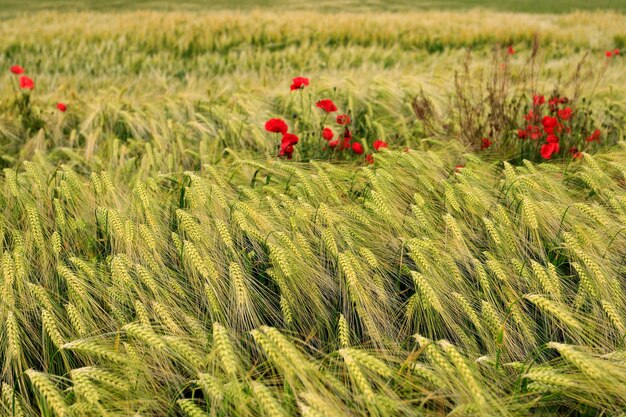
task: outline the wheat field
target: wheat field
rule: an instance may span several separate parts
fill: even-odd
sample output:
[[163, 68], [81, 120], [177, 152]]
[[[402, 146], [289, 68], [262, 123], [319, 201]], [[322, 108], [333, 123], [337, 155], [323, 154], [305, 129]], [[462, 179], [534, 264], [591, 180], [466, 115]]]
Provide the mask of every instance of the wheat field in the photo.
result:
[[[542, 86], [568, 85], [567, 76], [583, 56], [604, 63], [604, 50], [626, 47], [626, 16], [617, 12], [575, 12], [562, 15], [481, 11], [340, 12], [306, 11], [46, 11], [25, 14], [13, 10], [0, 17], [0, 109], [0, 416], [8, 416], [537, 416], [625, 416], [626, 402], [626, 149], [623, 118], [617, 143], [573, 162], [513, 163], [477, 152], [454, 138], [430, 137], [410, 104], [417, 94], [427, 94], [442, 117], [448, 115], [455, 71], [461, 71], [468, 49], [472, 49], [471, 71], [482, 74], [496, 45], [515, 45], [512, 65], [522, 66], [538, 35], [541, 46]], [[310, 160], [297, 149], [293, 160], [278, 159], [263, 127], [267, 118], [280, 116], [295, 124], [301, 99], [289, 92], [290, 79], [301, 74], [312, 79], [306, 94], [326, 94], [353, 116], [355, 137], [385, 139], [390, 147], [374, 154], [375, 162]], [[619, 55], [606, 66], [602, 83], [594, 87], [594, 108], [626, 107], [625, 58]], [[36, 84], [29, 97], [33, 117], [17, 110], [15, 78], [7, 69], [17, 63], [25, 68]], [[66, 113], [54, 109], [57, 101], [68, 103]]]

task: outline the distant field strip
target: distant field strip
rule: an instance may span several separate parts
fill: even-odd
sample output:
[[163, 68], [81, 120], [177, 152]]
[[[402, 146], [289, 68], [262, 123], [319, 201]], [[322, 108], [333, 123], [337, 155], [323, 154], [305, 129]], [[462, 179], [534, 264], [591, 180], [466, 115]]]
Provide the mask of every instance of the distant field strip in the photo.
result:
[[528, 0], [374, 0], [357, 1], [353, 0], [322, 1], [292, 0], [185, 0], [180, 1], [162, 0], [115, 0], [111, 1], [95, 0], [88, 1], [70, 0], [20, 0], [0, 0], [0, 10], [6, 13], [13, 13], [23, 11], [49, 10], [53, 9], [65, 11], [80, 10], [110, 11], [115, 10], [132, 10], [143, 9], [177, 11], [184, 10], [251, 10], [261, 8], [275, 10], [290, 10], [327, 11], [331, 12], [348, 11], [366, 12], [377, 11], [397, 11], [404, 12], [416, 10], [431, 10], [436, 9], [457, 10], [478, 8], [495, 11], [506, 11], [536, 13], [567, 13], [578, 10], [603, 10], [626, 11], [626, 0], [552, 0], [548, 1]]
[[[44, 13], [5, 20], [0, 23], [0, 68], [20, 62], [37, 81], [35, 93], [41, 105], [52, 107], [55, 100], [69, 101], [73, 114], [80, 115], [80, 132], [94, 142], [112, 133], [119, 137], [160, 138], [157, 121], [169, 119], [177, 127], [171, 132], [218, 148], [205, 150], [219, 155], [222, 147], [265, 151], [267, 140], [262, 128], [266, 118], [280, 115], [290, 120], [298, 100], [287, 94], [290, 78], [303, 74], [314, 80], [310, 91], [331, 96], [347, 111], [376, 118], [377, 130], [368, 129], [365, 118], [357, 118], [357, 135], [399, 135], [391, 144], [412, 144], [415, 136], [415, 119], [409, 103], [422, 90], [437, 102], [443, 112], [447, 111], [447, 94], [453, 89], [453, 73], [461, 68], [467, 48], [474, 50], [476, 69], [489, 63], [484, 59], [495, 45], [512, 43], [518, 52], [513, 61], [514, 68], [522, 66], [529, 55], [534, 35], [539, 35], [545, 60], [543, 71], [547, 90], [568, 74], [585, 53], [593, 60], [604, 60], [604, 50], [624, 46], [625, 15], [609, 13], [580, 13], [558, 16], [519, 15], [479, 12], [463, 13], [435, 12], [404, 14], [289, 14], [220, 12], [215, 14], [140, 12], [132, 13]], [[616, 59], [610, 67], [598, 92], [601, 97], [623, 102], [625, 59]], [[1, 94], [10, 94], [9, 72], [2, 74]], [[0, 125], [10, 136], [15, 134], [10, 122], [0, 117]], [[204, 140], [218, 135], [221, 142]], [[332, 92], [336, 86], [342, 94]]]

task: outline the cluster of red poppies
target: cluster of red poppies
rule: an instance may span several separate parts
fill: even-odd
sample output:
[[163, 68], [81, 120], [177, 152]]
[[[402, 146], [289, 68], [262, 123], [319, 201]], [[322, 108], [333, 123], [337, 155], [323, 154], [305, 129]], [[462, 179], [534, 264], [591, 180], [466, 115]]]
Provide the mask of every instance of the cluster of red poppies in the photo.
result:
[[19, 85], [21, 89], [27, 90], [31, 90], [35, 88], [34, 82], [29, 76], [23, 75], [25, 71], [24, 68], [18, 65], [15, 65], [10, 68], [11, 72], [16, 75], [20, 75], [19, 80]]
[[[322, 130], [322, 138], [328, 142], [328, 148], [335, 150], [343, 150], [352, 149], [355, 154], [363, 154], [363, 147], [361, 143], [357, 142], [352, 143], [352, 134], [349, 127], [352, 121], [349, 115], [345, 114], [336, 115], [335, 121], [342, 131], [337, 139], [333, 139], [335, 135], [332, 129], [328, 127], [324, 127]], [[329, 99], [324, 99], [317, 102], [316, 106], [328, 114], [334, 113], [338, 110], [335, 104]]]
[[[352, 121], [348, 114], [340, 114], [335, 117], [335, 121], [341, 131], [335, 140], [335, 132], [329, 127], [323, 127], [319, 134], [328, 143], [323, 149], [336, 151], [351, 150], [354, 154], [361, 155], [365, 152], [362, 143], [352, 141], [353, 137], [350, 128]], [[294, 149], [294, 145], [298, 143], [299, 139], [296, 135], [288, 132], [288, 126], [284, 120], [276, 118], [272, 118], [267, 121], [264, 128], [269, 132], [281, 134], [282, 136], [279, 156], [291, 159]], [[324, 111], [327, 115], [337, 112], [338, 108], [331, 99], [322, 99], [316, 102], [316, 107]], [[305, 77], [297, 77], [292, 80], [290, 91], [301, 90], [310, 85], [309, 79]], [[373, 142], [372, 147], [377, 151], [388, 146], [387, 143], [381, 140], [377, 140]], [[368, 162], [373, 163], [374, 161], [372, 154], [364, 156]]]
[[[574, 113], [571, 107], [567, 106], [569, 99], [565, 97], [554, 96], [549, 99], [546, 106], [546, 98], [542, 95], [534, 95], [532, 107], [524, 116], [526, 123], [525, 129], [518, 129], [518, 138], [525, 140], [545, 140], [540, 149], [541, 156], [545, 159], [551, 159], [554, 154], [558, 154], [561, 149], [559, 141], [562, 135], [569, 135], [572, 131], [571, 124], [571, 120]], [[591, 142], [600, 140], [600, 131], [598, 129], [585, 140]], [[581, 155], [577, 148], [573, 147], [568, 151], [577, 158]]]
[[294, 145], [298, 143], [299, 139], [297, 135], [288, 132], [288, 127], [285, 121], [281, 119], [277, 118], [273, 118], [268, 120], [265, 124], [265, 129], [269, 132], [283, 135], [282, 136], [280, 148], [279, 155], [280, 156], [286, 157], [291, 160], [294, 149]]
[[[352, 142], [353, 137], [349, 127], [352, 121], [349, 115], [345, 114], [340, 114], [336, 116], [335, 121], [342, 131], [337, 139], [334, 139], [335, 134], [331, 128], [325, 126], [322, 130], [322, 138], [328, 142], [326, 149], [328, 148], [336, 151], [342, 151], [351, 149], [354, 154], [361, 155], [364, 153], [364, 148], [361, 142]], [[317, 102], [316, 106], [328, 114], [337, 112], [337, 106], [329, 99], [322, 99]], [[388, 146], [387, 143], [381, 140], [375, 140], [372, 146], [377, 151]], [[372, 154], [367, 154], [365, 157], [370, 164], [374, 162]]]
[[616, 48], [617, 49], [611, 50], [605, 52], [605, 56], [608, 58], [613, 58], [611, 57], [617, 56], [620, 54], [620, 50]]
[[[24, 75], [25, 71], [23, 67], [19, 65], [14, 65], [10, 67], [10, 71], [14, 74], [20, 76], [18, 81], [20, 89], [25, 90], [32, 90], [35, 88], [35, 84], [32, 78], [28, 77], [29, 76]], [[67, 104], [60, 102], [56, 103], [56, 107], [59, 111], [64, 112], [67, 110]]]

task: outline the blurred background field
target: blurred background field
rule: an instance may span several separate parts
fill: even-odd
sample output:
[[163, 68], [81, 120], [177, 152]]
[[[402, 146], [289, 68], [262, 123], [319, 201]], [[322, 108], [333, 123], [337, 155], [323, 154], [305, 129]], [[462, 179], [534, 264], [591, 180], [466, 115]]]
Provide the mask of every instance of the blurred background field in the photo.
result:
[[[626, 42], [626, 17], [621, 13], [601, 11], [564, 14], [525, 14], [483, 11], [413, 11], [405, 13], [333, 13], [259, 10], [247, 13], [234, 11], [202, 12], [133, 11], [129, 12], [61, 12], [21, 13], [0, 21], [0, 66], [7, 68], [19, 62], [37, 82], [35, 93], [40, 103], [52, 110], [54, 100], [66, 100], [80, 124], [81, 135], [95, 140], [113, 133], [119, 137], [158, 138], [157, 125], [167, 119], [173, 135], [184, 135], [192, 148], [215, 161], [223, 147], [265, 152], [267, 142], [262, 124], [269, 116], [280, 116], [290, 120], [296, 102], [287, 92], [292, 77], [304, 74], [313, 81], [309, 92], [333, 95], [344, 110], [366, 116], [355, 119], [358, 134], [384, 137], [396, 145], [412, 145], [420, 134], [409, 101], [422, 90], [446, 113], [455, 71], [461, 70], [467, 51], [472, 49], [474, 69], [489, 68], [489, 57], [496, 46], [512, 45], [517, 52], [512, 61], [512, 72], [520, 71], [531, 52], [534, 37], [538, 36], [541, 47], [542, 72], [546, 90], [567, 79], [583, 55], [592, 63], [604, 63], [604, 50], [623, 48]], [[624, 59], [617, 58], [610, 65], [596, 97], [623, 103]], [[14, 126], [0, 118], [0, 127], [17, 141]], [[11, 89], [8, 72], [3, 75], [2, 94], [7, 95]], [[16, 157], [5, 152], [4, 158]], [[220, 141], [206, 139], [218, 136]]]

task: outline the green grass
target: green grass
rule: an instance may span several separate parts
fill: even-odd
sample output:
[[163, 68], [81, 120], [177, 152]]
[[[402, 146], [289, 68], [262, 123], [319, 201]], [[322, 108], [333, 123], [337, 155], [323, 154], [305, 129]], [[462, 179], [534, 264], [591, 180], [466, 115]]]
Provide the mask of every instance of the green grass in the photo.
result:
[[[453, 76], [462, 69], [467, 48], [473, 49], [472, 75], [489, 69], [494, 45], [512, 43], [517, 51], [508, 66], [514, 79], [522, 79], [535, 34], [541, 35], [539, 89], [547, 94], [557, 85], [571, 96], [570, 70], [588, 53], [590, 68], [607, 67], [604, 79], [594, 92], [592, 108], [626, 107], [625, 58], [606, 59], [603, 51], [624, 46], [625, 15], [611, 12], [529, 15], [500, 12], [321, 13], [313, 12], [74, 11], [21, 14], [23, 3], [0, 21], [0, 69], [20, 63], [37, 84], [30, 97], [31, 115], [16, 107], [15, 75], [3, 70], [0, 83], [0, 416], [339, 416], [466, 416], [621, 416], [626, 406], [626, 228], [626, 144], [622, 135], [618, 144], [570, 162], [508, 164], [497, 153], [475, 151], [461, 144], [458, 126], [450, 126], [446, 135], [432, 135], [411, 109], [411, 100], [422, 91], [445, 123], [455, 123]], [[355, 138], [369, 146], [375, 138], [390, 142], [370, 166], [361, 157], [346, 161], [310, 160], [300, 151], [312, 144], [300, 143], [291, 161], [275, 157], [276, 140], [262, 129], [268, 117], [283, 117], [293, 129], [299, 126], [300, 93], [288, 91], [292, 76], [311, 77], [305, 96], [333, 98], [340, 109], [353, 115]], [[66, 114], [54, 109], [58, 100], [69, 104]], [[313, 123], [320, 122], [319, 110], [311, 107]]]

